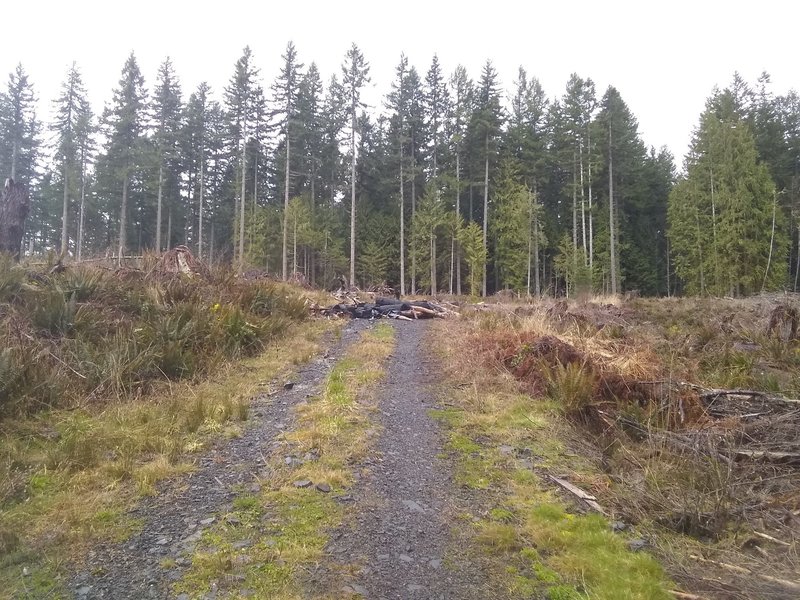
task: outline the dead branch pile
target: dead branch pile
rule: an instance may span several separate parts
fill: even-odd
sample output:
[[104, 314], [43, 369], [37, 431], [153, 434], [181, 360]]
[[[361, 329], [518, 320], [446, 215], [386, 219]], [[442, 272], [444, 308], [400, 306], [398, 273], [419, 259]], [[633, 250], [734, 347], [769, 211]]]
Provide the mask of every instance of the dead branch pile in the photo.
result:
[[410, 320], [436, 318], [442, 318], [459, 314], [455, 310], [439, 303], [428, 301], [419, 301], [403, 300], [398, 297], [392, 298], [379, 296], [368, 302], [362, 300], [359, 296], [359, 290], [352, 288], [340, 289], [332, 294], [338, 303], [327, 307], [322, 307], [316, 304], [310, 306], [311, 312], [319, 316], [360, 318], [364, 319], [389, 318], [400, 320]]

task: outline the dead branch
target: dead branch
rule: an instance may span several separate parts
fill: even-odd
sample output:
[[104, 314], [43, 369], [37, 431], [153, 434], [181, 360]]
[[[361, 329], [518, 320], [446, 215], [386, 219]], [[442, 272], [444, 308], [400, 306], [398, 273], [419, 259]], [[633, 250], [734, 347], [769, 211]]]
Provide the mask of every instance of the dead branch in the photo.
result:
[[775, 577], [758, 572], [753, 571], [744, 567], [704, 558], [697, 555], [691, 554], [689, 558], [705, 563], [713, 564], [722, 568], [745, 575], [751, 576], [755, 576], [765, 581], [771, 582], [788, 589], [800, 591], [800, 583]]
[[587, 505], [600, 514], [607, 515], [607, 514], [597, 502], [595, 497], [589, 494], [576, 486], [565, 480], [548, 474], [549, 479], [564, 489], [585, 502]]

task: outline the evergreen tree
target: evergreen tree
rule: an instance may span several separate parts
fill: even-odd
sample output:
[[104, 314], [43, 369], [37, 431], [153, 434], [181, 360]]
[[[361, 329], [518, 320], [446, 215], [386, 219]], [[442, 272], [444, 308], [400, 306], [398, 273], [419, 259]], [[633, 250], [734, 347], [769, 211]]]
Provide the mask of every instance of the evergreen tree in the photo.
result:
[[35, 105], [36, 101], [33, 86], [21, 62], [9, 75], [6, 92], [0, 95], [0, 171], [4, 176], [30, 185], [36, 174], [40, 145], [39, 136], [41, 125], [36, 116]]
[[238, 176], [238, 194], [235, 193], [234, 217], [238, 222], [238, 233], [232, 237], [238, 239], [238, 257], [234, 251], [235, 261], [241, 271], [244, 262], [245, 214], [247, 170], [247, 144], [250, 133], [249, 128], [255, 119], [253, 112], [257, 90], [256, 80], [260, 71], [253, 65], [252, 50], [248, 46], [244, 48], [242, 56], [236, 62], [233, 76], [224, 91], [228, 123], [230, 149], [231, 155], [238, 150], [240, 157]]
[[[502, 121], [502, 110], [500, 102], [499, 85], [497, 73], [490, 60], [487, 60], [482, 70], [481, 77], [477, 87], [476, 108], [473, 115], [475, 131], [478, 139], [483, 142], [483, 151], [482, 155], [484, 167], [483, 195], [483, 246], [488, 249], [489, 201], [489, 174], [490, 160], [497, 152], [497, 137], [500, 132]], [[485, 297], [487, 293], [487, 274], [485, 261], [482, 285], [482, 293]]]
[[[69, 247], [69, 220], [71, 201], [84, 190], [86, 161], [81, 159], [83, 150], [87, 149], [87, 143], [91, 130], [91, 112], [84, 85], [78, 67], [73, 63], [61, 88], [61, 93], [54, 102], [55, 114], [50, 128], [55, 137], [55, 165], [60, 176], [63, 190], [62, 221], [60, 253], [65, 256]], [[76, 243], [79, 236], [76, 230]]]
[[[454, 196], [454, 227], [451, 243], [453, 262], [452, 271], [455, 271], [455, 290], [458, 295], [462, 294], [461, 270], [461, 249], [458, 243], [458, 230], [463, 220], [461, 206], [462, 185], [461, 181], [462, 165], [462, 156], [467, 134], [467, 126], [471, 119], [471, 109], [473, 102], [473, 85], [464, 66], [458, 65], [450, 79], [449, 84], [452, 91], [452, 100], [448, 121], [447, 135], [451, 153], [454, 157], [453, 169], [455, 177]], [[450, 292], [453, 293], [453, 281], [451, 276]]]
[[[181, 127], [181, 118], [182, 104], [180, 84], [171, 60], [168, 56], [159, 67], [155, 88], [152, 99], [151, 112], [154, 125], [153, 143], [157, 168], [157, 204], [155, 234], [155, 248], [157, 253], [162, 252], [162, 214], [165, 192], [167, 190], [170, 218], [178, 194], [179, 160], [179, 138]], [[172, 246], [169, 237], [166, 242], [168, 248]]]
[[[290, 183], [291, 173], [291, 152], [293, 136], [296, 138], [295, 126], [297, 121], [297, 102], [303, 65], [297, 61], [297, 52], [294, 45], [290, 40], [282, 57], [283, 65], [273, 87], [275, 109], [272, 114], [278, 118], [278, 126], [283, 136], [283, 141], [285, 152], [284, 163], [284, 207], [282, 257], [282, 278], [286, 280], [288, 272], [287, 239], [288, 239]], [[296, 273], [295, 267], [292, 274]]]
[[363, 86], [369, 82], [369, 67], [357, 45], [354, 42], [346, 54], [345, 60], [342, 66], [342, 76], [343, 94], [347, 101], [350, 121], [350, 136], [351, 168], [350, 176], [351, 192], [350, 214], [351, 218], [350, 237], [350, 284], [355, 285], [356, 247], [356, 140], [358, 110], [364, 106], [361, 100], [361, 93]]
[[786, 268], [776, 258], [786, 256], [788, 242], [782, 224], [782, 215], [777, 206], [777, 193], [766, 166], [758, 162], [755, 140], [750, 128], [737, 112], [737, 96], [731, 90], [716, 94], [709, 100], [686, 160], [686, 177], [675, 186], [669, 198], [669, 235], [677, 275], [683, 279], [689, 293], [745, 295], [767, 288], [773, 289], [785, 284]]
[[[104, 111], [103, 120], [104, 131], [107, 141], [101, 167], [105, 173], [106, 189], [116, 197], [116, 193], [121, 193], [118, 211], [118, 260], [120, 264], [127, 248], [127, 242], [129, 207], [129, 196], [132, 180], [140, 174], [144, 146], [144, 134], [146, 123], [146, 94], [143, 79], [135, 56], [132, 52], [124, 64], [118, 86], [114, 91], [111, 105]], [[112, 206], [116, 203], [111, 201]]]

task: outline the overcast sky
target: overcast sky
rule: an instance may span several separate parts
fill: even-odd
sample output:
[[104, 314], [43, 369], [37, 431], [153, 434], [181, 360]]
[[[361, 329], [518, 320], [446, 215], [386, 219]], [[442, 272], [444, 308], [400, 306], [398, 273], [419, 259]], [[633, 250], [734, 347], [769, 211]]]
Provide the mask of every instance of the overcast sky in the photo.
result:
[[800, 88], [798, 25], [800, 2], [768, 0], [753, 2], [705, 0], [627, 1], [616, 0], [551, 2], [494, 0], [490, 2], [426, 0], [277, 2], [142, 0], [132, 2], [73, 0], [24, 0], [4, 3], [0, 39], [0, 78], [22, 61], [36, 88], [41, 118], [49, 119], [53, 100], [72, 60], [78, 64], [97, 112], [110, 98], [127, 55], [134, 50], [150, 90], [160, 61], [170, 55], [181, 79], [185, 98], [204, 79], [219, 95], [245, 45], [250, 45], [266, 87], [275, 79], [287, 41], [293, 40], [303, 63], [317, 62], [325, 81], [339, 69], [347, 48], [355, 40], [370, 63], [372, 82], [366, 96], [373, 105], [382, 103], [402, 51], [424, 76], [436, 52], [448, 76], [460, 62], [476, 80], [486, 59], [491, 58], [509, 95], [520, 64], [540, 80], [549, 97], [562, 95], [571, 72], [594, 79], [600, 97], [608, 85], [615, 85], [637, 118], [645, 143], [658, 147], [666, 144], [681, 165], [694, 126], [714, 85], [727, 86], [735, 70], [751, 83], [765, 70], [771, 73], [774, 93]]

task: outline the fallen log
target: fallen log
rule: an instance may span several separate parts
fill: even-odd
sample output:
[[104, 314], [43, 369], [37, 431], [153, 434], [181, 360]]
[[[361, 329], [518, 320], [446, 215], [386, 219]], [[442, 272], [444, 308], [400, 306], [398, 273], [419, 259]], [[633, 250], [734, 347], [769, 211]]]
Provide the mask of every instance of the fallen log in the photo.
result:
[[742, 450], [737, 450], [731, 453], [736, 460], [744, 460], [763, 461], [786, 464], [800, 464], [800, 453], [775, 451]]

